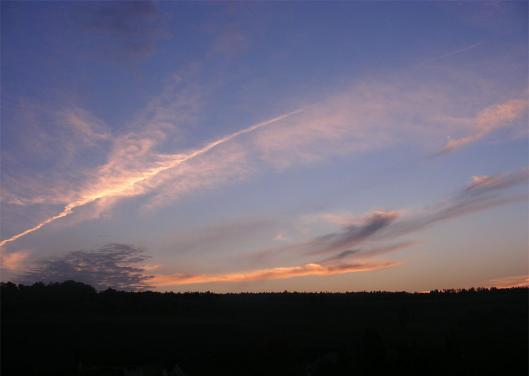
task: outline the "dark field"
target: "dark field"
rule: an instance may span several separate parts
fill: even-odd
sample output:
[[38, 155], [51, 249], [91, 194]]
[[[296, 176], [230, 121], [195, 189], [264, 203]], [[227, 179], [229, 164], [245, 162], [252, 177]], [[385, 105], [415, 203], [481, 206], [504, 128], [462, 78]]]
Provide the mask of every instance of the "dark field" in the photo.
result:
[[2, 375], [317, 375], [528, 375], [528, 288], [448, 291], [419, 294], [375, 292], [371, 293], [263, 293], [259, 294], [165, 293], [128, 293], [109, 290], [98, 293], [89, 286], [72, 282], [45, 286], [39, 283], [30, 287], [1, 284], [1, 353]]

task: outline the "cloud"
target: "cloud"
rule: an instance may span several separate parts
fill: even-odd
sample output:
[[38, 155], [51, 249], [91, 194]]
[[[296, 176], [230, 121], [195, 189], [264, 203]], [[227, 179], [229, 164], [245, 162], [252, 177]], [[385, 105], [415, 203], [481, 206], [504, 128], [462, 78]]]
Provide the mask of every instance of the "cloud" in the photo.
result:
[[34, 267], [18, 276], [18, 281], [22, 283], [47, 282], [61, 282], [67, 280], [73, 280], [89, 284], [100, 290], [110, 287], [121, 290], [140, 290], [149, 287], [148, 283], [151, 277], [145, 274], [146, 269], [143, 265], [147, 258], [141, 249], [132, 246], [121, 244], [109, 244], [98, 249], [74, 251], [65, 255], [42, 260], [36, 263]]
[[151, 193], [142, 207], [150, 211], [162, 207], [186, 194], [200, 192], [245, 180], [256, 173], [255, 165], [251, 162], [248, 150], [236, 142], [231, 142], [208, 154], [191, 160], [177, 168], [169, 169], [162, 172], [145, 183], [145, 191]]
[[389, 124], [388, 112], [400, 112], [395, 103], [389, 104], [393, 100], [388, 97], [393, 89], [377, 87], [359, 86], [340, 95], [327, 99], [308, 107], [304, 113], [296, 117], [283, 122], [281, 127], [261, 131], [255, 134], [252, 140], [252, 148], [259, 159], [276, 169], [285, 169], [295, 165], [319, 162], [324, 159], [336, 155], [364, 152], [374, 150], [395, 142], [392, 138], [392, 131], [387, 128]]
[[359, 220], [357, 224], [352, 224], [345, 227], [342, 232], [327, 234], [316, 238], [305, 244], [305, 249], [311, 254], [318, 254], [331, 253], [355, 246], [360, 243], [373, 236], [378, 232], [388, 226], [399, 217], [399, 213], [395, 211], [376, 211], [367, 214]]
[[[395, 251], [411, 246], [414, 242], [406, 241], [386, 245], [387, 241], [394, 242], [397, 238], [417, 232], [438, 223], [453, 219], [500, 205], [527, 200], [527, 193], [505, 195], [507, 190], [528, 181], [529, 177], [529, 168], [524, 168], [518, 171], [484, 177], [474, 177], [469, 185], [465, 187], [448, 199], [421, 210], [410, 211], [379, 210], [367, 213], [355, 219], [351, 217], [341, 231], [324, 234], [304, 242], [262, 251], [255, 256], [258, 260], [286, 255], [300, 257], [325, 257], [321, 260], [314, 260], [320, 263], [325, 263], [348, 258], [371, 257], [375, 255]], [[319, 218], [325, 221], [329, 219], [328, 213], [323, 213], [327, 215], [317, 215], [303, 216], [302, 220]], [[373, 243], [383, 243], [373, 247], [369, 247]]]
[[279, 241], [287, 241], [288, 239], [284, 232], [279, 232], [274, 236], [274, 240]]
[[159, 275], [155, 275], [151, 282], [155, 286], [159, 288], [166, 286], [186, 285], [202, 283], [248, 282], [252, 281], [284, 279], [306, 276], [328, 276], [347, 273], [373, 271], [396, 266], [396, 262], [383, 261], [385, 262], [360, 263], [350, 264], [341, 264], [330, 266], [325, 266], [313, 263], [299, 266], [283, 267], [279, 267], [242, 272], [222, 274], [197, 274], [189, 275], [185, 274]]
[[473, 176], [469, 185], [465, 188], [464, 195], [469, 195], [484, 194], [484, 193], [497, 191], [502, 189], [506, 189], [525, 182], [529, 179], [529, 167], [515, 172], [493, 176]]
[[[99, 169], [94, 182], [92, 182], [80, 192], [79, 197], [65, 206], [63, 210], [30, 228], [1, 241], [0, 246], [10, 243], [22, 237], [32, 233], [51, 223], [72, 213], [74, 209], [109, 197], [131, 197], [144, 194], [149, 187], [148, 183], [155, 177], [161, 173], [179, 166], [205, 154], [213, 149], [231, 141], [242, 135], [253, 132], [261, 128], [268, 126], [300, 112], [302, 110], [296, 110], [250, 126], [208, 143], [204, 146], [186, 153], [170, 154], [163, 154], [149, 153], [154, 143], [154, 139], [147, 137], [143, 138], [125, 137], [124, 144], [115, 150], [109, 161]], [[128, 157], [129, 153], [136, 157], [132, 160]], [[137, 155], [144, 156], [139, 162]]]
[[485, 286], [489, 287], [504, 288], [525, 287], [529, 287], [529, 275], [518, 275], [516, 276], [511, 276], [494, 279], [488, 281]]
[[453, 100], [454, 94], [450, 88], [442, 85], [433, 91], [425, 85], [406, 85], [393, 79], [388, 79], [383, 83], [377, 80], [355, 84], [335, 95], [329, 96], [307, 107], [302, 114], [284, 121], [281, 126], [273, 129], [264, 129], [254, 135], [252, 145], [257, 156], [268, 164], [277, 169], [284, 169], [295, 165], [318, 162], [329, 157], [348, 154], [352, 155], [371, 152], [394, 145], [404, 144], [427, 148], [438, 147], [439, 140], [444, 138], [457, 127], [452, 123], [445, 122], [446, 114], [458, 113], [462, 110], [458, 102]]
[[76, 143], [87, 144], [91, 146], [101, 141], [108, 141], [111, 137], [111, 135], [102, 121], [83, 109], [79, 108], [74, 108], [72, 109], [64, 110], [60, 112], [60, 116], [62, 116], [64, 125], [70, 128], [72, 132], [76, 137]]
[[[99, 215], [123, 198], [145, 196], [143, 209], [155, 209], [185, 194], [244, 180], [265, 168], [282, 169], [301, 164], [312, 163], [340, 154], [365, 152], [400, 143], [423, 145], [434, 144], [438, 149], [439, 139], [455, 129], [461, 128], [461, 122], [444, 122], [447, 113], [462, 111], [457, 102], [451, 99], [451, 93], [445, 89], [433, 91], [425, 87], [403, 87], [397, 84], [361, 84], [300, 110], [289, 112], [217, 139], [195, 149], [173, 151], [185, 124], [192, 122], [203, 105], [199, 88], [176, 75], [171, 78], [159, 97], [151, 100], [134, 120], [132, 130], [112, 135], [106, 161], [93, 168], [83, 169], [72, 177], [66, 174], [55, 178], [32, 181], [25, 172], [21, 179], [30, 179], [25, 184], [13, 182], [13, 186], [27, 187], [25, 195], [18, 195], [15, 189], [8, 188], [8, 201], [20, 205], [59, 203], [64, 207], [52, 215], [32, 219], [34, 224], [1, 241], [0, 245], [8, 244], [74, 212], [76, 208], [91, 205], [98, 205], [93, 215]], [[74, 109], [66, 116], [72, 128], [88, 143], [100, 144], [109, 142], [109, 133], [104, 131], [97, 120], [85, 111]], [[479, 122], [486, 128], [509, 116], [510, 109], [517, 114], [516, 105], [510, 104], [479, 112]]]
[[[329, 233], [315, 237], [306, 241], [279, 247], [263, 250], [252, 256], [256, 260], [260, 262], [274, 258], [280, 257], [293, 258], [297, 259], [302, 258], [310, 260], [317, 263], [325, 264], [347, 258], [354, 257], [369, 257], [399, 249], [412, 244], [408, 242], [395, 245], [385, 246], [381, 248], [365, 249], [364, 245], [377, 237], [378, 233], [391, 226], [391, 224], [399, 218], [400, 213], [396, 211], [375, 210], [352, 220], [348, 225], [342, 227], [340, 231]], [[303, 215], [303, 220], [307, 217]]]
[[90, 169], [103, 162], [105, 153], [110, 144], [112, 136], [104, 122], [87, 111], [77, 107], [51, 109], [41, 110], [36, 111], [28, 101], [23, 101], [24, 105], [12, 121], [19, 131], [9, 144], [3, 144], [2, 154], [4, 165], [2, 172], [2, 203], [19, 206], [38, 205], [57, 205], [74, 199], [76, 192], [88, 177]]
[[[196, 85], [175, 75], [165, 85], [160, 96], [152, 99], [145, 106], [120, 133], [110, 136], [105, 124], [87, 111], [76, 107], [43, 110], [35, 114], [31, 110], [18, 112], [22, 118], [16, 123], [25, 131], [16, 134], [31, 134], [33, 137], [21, 137], [21, 141], [14, 144], [12, 154], [2, 151], [6, 168], [2, 170], [3, 210], [8, 210], [11, 218], [24, 214], [39, 229], [43, 222], [49, 223], [70, 213], [63, 213], [49, 222], [50, 214], [57, 211], [56, 205], [66, 206], [111, 184], [118, 185], [120, 181], [125, 183], [136, 175], [141, 175], [162, 159], [159, 150], [168, 139], [173, 143], [177, 142], [183, 124], [192, 124], [201, 100]], [[98, 199], [86, 202], [94, 205], [93, 216], [101, 215], [116, 202], [119, 195], [105, 195]], [[25, 145], [25, 139], [33, 140], [43, 133], [44, 154], [40, 145]], [[43, 171], [25, 168], [39, 166], [44, 161]], [[76, 155], [83, 150], [87, 151], [74, 159], [72, 155]], [[43, 208], [47, 208], [45, 216], [39, 215]], [[22, 163], [23, 158], [28, 156], [28, 163]], [[14, 232], [21, 232], [20, 227], [16, 227]], [[53, 154], [45, 148], [54, 148]], [[42, 207], [24, 207], [38, 204]], [[119, 193], [119, 187], [115, 188], [114, 193]], [[29, 229], [29, 234], [36, 229]], [[28, 113], [33, 115], [26, 119]], [[88, 167], [86, 161], [92, 162]], [[48, 155], [55, 156], [51, 160]]]
[[417, 243], [416, 242], [410, 241], [405, 241], [394, 244], [383, 246], [371, 248], [362, 248], [343, 251], [337, 254], [330, 257], [326, 258], [321, 261], [322, 264], [331, 264], [344, 259], [350, 258], [356, 256], [363, 258], [367, 258], [401, 250], [409, 247]]
[[392, 238], [410, 233], [416, 232], [437, 223], [449, 220], [494, 207], [510, 203], [523, 201], [527, 201], [527, 193], [506, 195], [503, 193], [508, 189], [527, 182], [529, 178], [529, 168], [526, 167], [518, 171], [491, 176], [483, 177], [473, 177], [470, 184], [465, 187], [452, 197], [444, 201], [422, 211], [416, 212], [394, 225], [382, 234], [384, 238]]
[[473, 133], [467, 136], [450, 140], [446, 144], [443, 148], [440, 153], [444, 153], [452, 151], [477, 141], [485, 137], [491, 133], [499, 129], [510, 125], [514, 122], [528, 116], [527, 115], [528, 102], [526, 98], [524, 99], [512, 99], [500, 104], [493, 105], [481, 111], [471, 120]]
[[[129, 246], [116, 244], [107, 246], [98, 250], [73, 252], [65, 256], [42, 261], [37, 267], [23, 275], [21, 279], [52, 281], [72, 279], [91, 284], [99, 288], [110, 286], [124, 289], [146, 287], [146, 281], [157, 287], [201, 283], [242, 282], [269, 279], [282, 279], [309, 275], [322, 276], [362, 271], [375, 270], [397, 265], [390, 261], [364, 262], [343, 262], [355, 258], [369, 258], [403, 249], [414, 244], [411, 240], [387, 244], [388, 239], [394, 240], [404, 235], [412, 234], [436, 223], [448, 220], [491, 207], [527, 198], [523, 196], [503, 195], [505, 191], [527, 181], [529, 177], [529, 169], [525, 168], [518, 171], [491, 176], [478, 176], [473, 178], [469, 184], [448, 200], [418, 212], [408, 211], [406, 215], [396, 211], [379, 210], [368, 213], [356, 219], [340, 231], [319, 236], [309, 241], [274, 249], [272, 254], [285, 253], [299, 257], [320, 257], [319, 261], [296, 266], [270, 268], [222, 274], [155, 274], [152, 279], [144, 273], [146, 267], [130, 265], [143, 264], [145, 260], [139, 249]], [[212, 243], [219, 239], [213, 235]]]
[[7, 253], [0, 247], [0, 268], [6, 269], [12, 271], [16, 271], [21, 270], [29, 256], [29, 252], [22, 250], [14, 251]]
[[262, 160], [276, 169], [283, 169], [296, 165], [317, 162], [336, 155], [367, 153], [394, 145], [405, 144], [430, 149], [439, 148], [439, 144], [452, 135], [471, 132], [472, 134], [451, 140], [444, 147], [442, 153], [449, 151], [480, 139], [500, 128], [513, 125], [527, 115], [527, 99], [523, 96], [508, 100], [496, 99], [496, 104], [486, 107], [481, 104], [484, 100], [477, 94], [472, 93], [477, 100], [473, 103], [464, 102], [465, 106], [453, 99], [459, 98], [460, 94], [442, 84], [434, 91], [425, 86], [408, 86], [389, 80], [385, 83], [375, 82], [356, 84], [338, 94], [324, 99], [307, 107], [301, 115], [283, 121], [281, 127], [265, 129], [255, 133], [252, 140], [254, 153]]
[[[35, 262], [32, 267], [16, 277], [17, 282], [28, 284], [41, 281], [46, 283], [73, 280], [89, 284], [99, 290], [110, 288], [122, 290], [142, 290], [153, 287], [158, 288], [166, 286], [186, 285], [204, 283], [245, 282], [264, 280], [273, 280], [307, 276], [328, 276], [347, 273], [373, 271], [398, 266], [397, 262], [387, 261], [344, 263], [337, 262], [322, 264], [311, 263], [298, 266], [276, 267], [239, 272], [219, 274], [187, 274], [183, 273], [167, 274], [147, 274], [160, 268], [159, 264], [146, 264], [148, 258], [142, 249], [133, 246], [122, 244], [109, 244], [98, 249], [74, 251], [61, 256], [53, 257]], [[18, 271], [22, 270], [14, 267], [27, 257], [27, 252], [12, 252], [9, 257], [1, 259], [5, 268]]]

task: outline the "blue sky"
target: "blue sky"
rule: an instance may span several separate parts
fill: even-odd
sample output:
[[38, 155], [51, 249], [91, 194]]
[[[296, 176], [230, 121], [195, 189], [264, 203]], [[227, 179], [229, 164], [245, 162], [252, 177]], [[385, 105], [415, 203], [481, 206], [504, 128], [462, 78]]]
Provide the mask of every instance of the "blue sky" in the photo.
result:
[[266, 290], [419, 290], [490, 285], [527, 280], [528, 75], [527, 2], [294, 2], [290, 3], [124, 2], [7, 2], [2, 2], [2, 124], [1, 279], [18, 279], [41, 267], [43, 279], [53, 279], [42, 267], [50, 260], [69, 260], [86, 275], [86, 261], [72, 261], [72, 252], [102, 250], [108, 244], [125, 245], [148, 256], [135, 264], [149, 274], [151, 287], [162, 290], [261, 291]]

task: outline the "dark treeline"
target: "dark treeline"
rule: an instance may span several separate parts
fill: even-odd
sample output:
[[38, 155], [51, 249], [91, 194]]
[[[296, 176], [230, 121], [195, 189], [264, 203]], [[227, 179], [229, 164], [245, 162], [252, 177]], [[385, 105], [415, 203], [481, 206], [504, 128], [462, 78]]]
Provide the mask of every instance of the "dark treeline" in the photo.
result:
[[242, 293], [238, 294], [126, 292], [109, 289], [98, 292], [90, 286], [77, 282], [46, 284], [39, 283], [29, 286], [2, 283], [0, 287], [1, 309], [1, 359], [2, 375], [263, 375], [374, 375], [382, 374], [439, 375], [528, 375], [528, 288], [451, 290], [435, 291], [425, 294], [397, 292], [311, 293]]

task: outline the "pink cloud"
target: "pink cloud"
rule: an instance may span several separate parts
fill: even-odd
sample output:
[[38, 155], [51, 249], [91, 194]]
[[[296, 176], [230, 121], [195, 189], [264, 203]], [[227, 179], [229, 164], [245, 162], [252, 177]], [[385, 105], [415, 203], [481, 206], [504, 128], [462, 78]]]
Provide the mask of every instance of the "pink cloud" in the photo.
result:
[[474, 132], [467, 136], [450, 140], [446, 144], [442, 150], [442, 152], [452, 151], [461, 147], [478, 141], [498, 129], [509, 126], [515, 121], [527, 116], [528, 103], [527, 99], [512, 99], [502, 103], [490, 106], [479, 112], [472, 121]]

